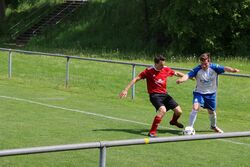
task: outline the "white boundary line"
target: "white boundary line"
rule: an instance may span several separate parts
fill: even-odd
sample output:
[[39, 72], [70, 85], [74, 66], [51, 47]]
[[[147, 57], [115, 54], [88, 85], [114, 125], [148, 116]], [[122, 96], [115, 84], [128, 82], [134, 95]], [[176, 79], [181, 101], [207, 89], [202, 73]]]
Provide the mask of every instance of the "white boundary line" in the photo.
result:
[[250, 147], [250, 144], [246, 143], [239, 142], [228, 139], [217, 139], [219, 140], [231, 143], [239, 145], [244, 145]]
[[65, 98], [59, 98], [56, 97], [52, 98], [33, 98], [31, 99], [38, 100], [43, 100], [52, 101], [56, 101], [65, 100]]
[[[74, 112], [83, 113], [81, 114], [91, 115], [104, 118], [116, 120], [120, 121], [133, 123], [147, 126], [151, 126], [150, 124], [134, 121], [120, 118], [109, 116], [105, 116], [107, 115], [99, 114], [90, 112], [82, 111], [84, 110], [73, 109], [57, 106], [43, 103], [34, 101], [32, 100], [23, 99], [14, 97], [4, 96], [0, 96], [0, 98], [10, 99], [13, 100], [25, 102], [32, 104], [34, 104], [44, 106], [50, 108], [52, 108], [64, 110]], [[175, 130], [172, 128], [166, 128], [168, 129]]]
[[[80, 113], [88, 115], [91, 115], [104, 118], [115, 120], [126, 122], [128, 122], [142, 125], [147, 126], [151, 126], [151, 124], [149, 124], [141, 122], [130, 120], [115, 117], [109, 116], [105, 116], [107, 115], [99, 114], [90, 112], [82, 111], [84, 110], [73, 109], [57, 106], [43, 103], [30, 100], [26, 99], [17, 98], [17, 97], [4, 96], [0, 96], [0, 98], [9, 99], [18, 101], [27, 102], [27, 103], [39, 105], [44, 106], [50, 108], [52, 108], [64, 110], [74, 112]], [[226, 139], [218, 139], [218, 140], [235, 144], [239, 145], [243, 145], [248, 146], [250, 147], [250, 144], [246, 143], [237, 142], [232, 140]], [[167, 128], [165, 129], [175, 130], [174, 128], [170, 128], [161, 126], [161, 128]]]

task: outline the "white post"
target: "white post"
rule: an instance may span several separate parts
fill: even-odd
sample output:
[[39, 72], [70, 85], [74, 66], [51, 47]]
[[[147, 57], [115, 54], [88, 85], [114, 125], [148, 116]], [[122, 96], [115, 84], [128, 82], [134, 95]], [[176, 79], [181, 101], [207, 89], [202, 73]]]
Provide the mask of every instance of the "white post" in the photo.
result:
[[11, 78], [12, 76], [12, 52], [10, 48], [8, 58], [8, 78]]
[[68, 57], [67, 56], [66, 69], [66, 74], [65, 87], [67, 88], [68, 87], [69, 79], [69, 62], [70, 58]]
[[100, 158], [99, 167], [106, 167], [106, 147], [104, 146], [102, 147], [100, 147]]
[[[135, 84], [133, 84], [132, 87], [132, 99], [136, 98], [135, 97]], [[132, 81], [135, 77], [135, 66], [133, 63], [132, 68]]]

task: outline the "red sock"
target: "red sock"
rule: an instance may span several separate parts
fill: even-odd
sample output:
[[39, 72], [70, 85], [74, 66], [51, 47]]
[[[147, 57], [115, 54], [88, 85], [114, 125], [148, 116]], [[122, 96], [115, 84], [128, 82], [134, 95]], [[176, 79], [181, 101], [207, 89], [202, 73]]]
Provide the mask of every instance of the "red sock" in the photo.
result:
[[155, 116], [154, 120], [151, 127], [150, 133], [155, 134], [157, 130], [158, 126], [159, 125], [161, 121], [161, 117], [157, 116]]
[[173, 116], [171, 122], [177, 122], [178, 118], [179, 120], [180, 115], [173, 114]]

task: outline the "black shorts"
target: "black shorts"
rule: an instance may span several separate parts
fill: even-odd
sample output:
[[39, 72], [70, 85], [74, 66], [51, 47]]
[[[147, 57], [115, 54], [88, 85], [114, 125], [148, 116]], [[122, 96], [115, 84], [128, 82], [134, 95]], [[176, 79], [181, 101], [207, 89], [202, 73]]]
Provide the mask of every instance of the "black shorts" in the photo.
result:
[[153, 93], [154, 94], [150, 94], [150, 100], [153, 105], [156, 109], [157, 111], [161, 106], [165, 106], [167, 110], [176, 108], [178, 105], [178, 104], [171, 96], [167, 94], [163, 94]]

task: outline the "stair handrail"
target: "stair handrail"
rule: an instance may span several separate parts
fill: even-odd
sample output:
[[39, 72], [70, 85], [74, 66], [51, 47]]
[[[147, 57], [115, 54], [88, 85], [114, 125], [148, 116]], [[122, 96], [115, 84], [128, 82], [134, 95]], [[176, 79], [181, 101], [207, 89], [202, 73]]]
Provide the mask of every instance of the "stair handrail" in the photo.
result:
[[[75, 8], [71, 10], [71, 12], [72, 13], [76, 11], [80, 6], [80, 5], [84, 4], [83, 3], [81, 4]], [[68, 6], [74, 5], [72, 4], [75, 4], [76, 0], [72, 1], [67, 1], [72, 3]], [[89, 0], [78, 0], [78, 2], [86, 2]], [[63, 18], [63, 17], [57, 21], [56, 24], [58, 24]], [[68, 14], [64, 15], [67, 16], [70, 14], [70, 13]], [[55, 17], [56, 17], [56, 16], [55, 15]]]
[[[48, 23], [60, 14], [65, 10], [69, 8], [72, 4], [75, 4], [72, 2], [70, 3], [68, 4], [70, 5], [68, 5], [55, 15], [49, 19], [49, 20], [42, 24], [43, 25], [37, 26], [39, 27], [35, 29], [32, 33], [35, 34], [40, 28], [41, 27], [47, 23]], [[57, 21], [56, 25], [58, 23]]]
[[42, 24], [43, 25], [37, 26], [39, 27], [32, 31], [34, 32], [31, 33], [35, 34], [40, 28], [41, 27], [47, 23], [48, 23], [57, 16], [59, 15], [57, 14], [60, 14], [64, 9], [68, 8], [69, 5], [67, 6], [62, 10], [54, 16], [53, 16], [47, 20], [47, 21]]
[[72, 3], [77, 2], [85, 2], [90, 0], [66, 0], [63, 2], [74, 2]]
[[[16, 25], [18, 25], [22, 23], [24, 23], [24, 25], [22, 25], [22, 28], [18, 30], [16, 30], [12, 35], [11, 33], [11, 38], [13, 39], [20, 33], [27, 29], [27, 27], [28, 27], [38, 21], [40, 17], [41, 18], [44, 14], [45, 13], [44, 10], [45, 9], [49, 10], [47, 9], [48, 5], [47, 3], [45, 4], [40, 8], [27, 17], [22, 21], [21, 20], [19, 24]], [[39, 14], [37, 13], [41, 13], [41, 14], [30, 21], [26, 24], [24, 20], [28, 19], [26, 18], [31, 18], [35, 16], [35, 14]], [[42, 11], [44, 12], [41, 12]]]
[[9, 30], [11, 31], [11, 30], [16, 28], [17, 26], [23, 22], [25, 21], [23, 20], [28, 20], [29, 19], [34, 15], [39, 12], [41, 11], [38, 11], [43, 8], [47, 5], [45, 4], [42, 5], [38, 8], [40, 9], [38, 10], [34, 10], [31, 14], [26, 17], [22, 19], [17, 23], [10, 28]]

